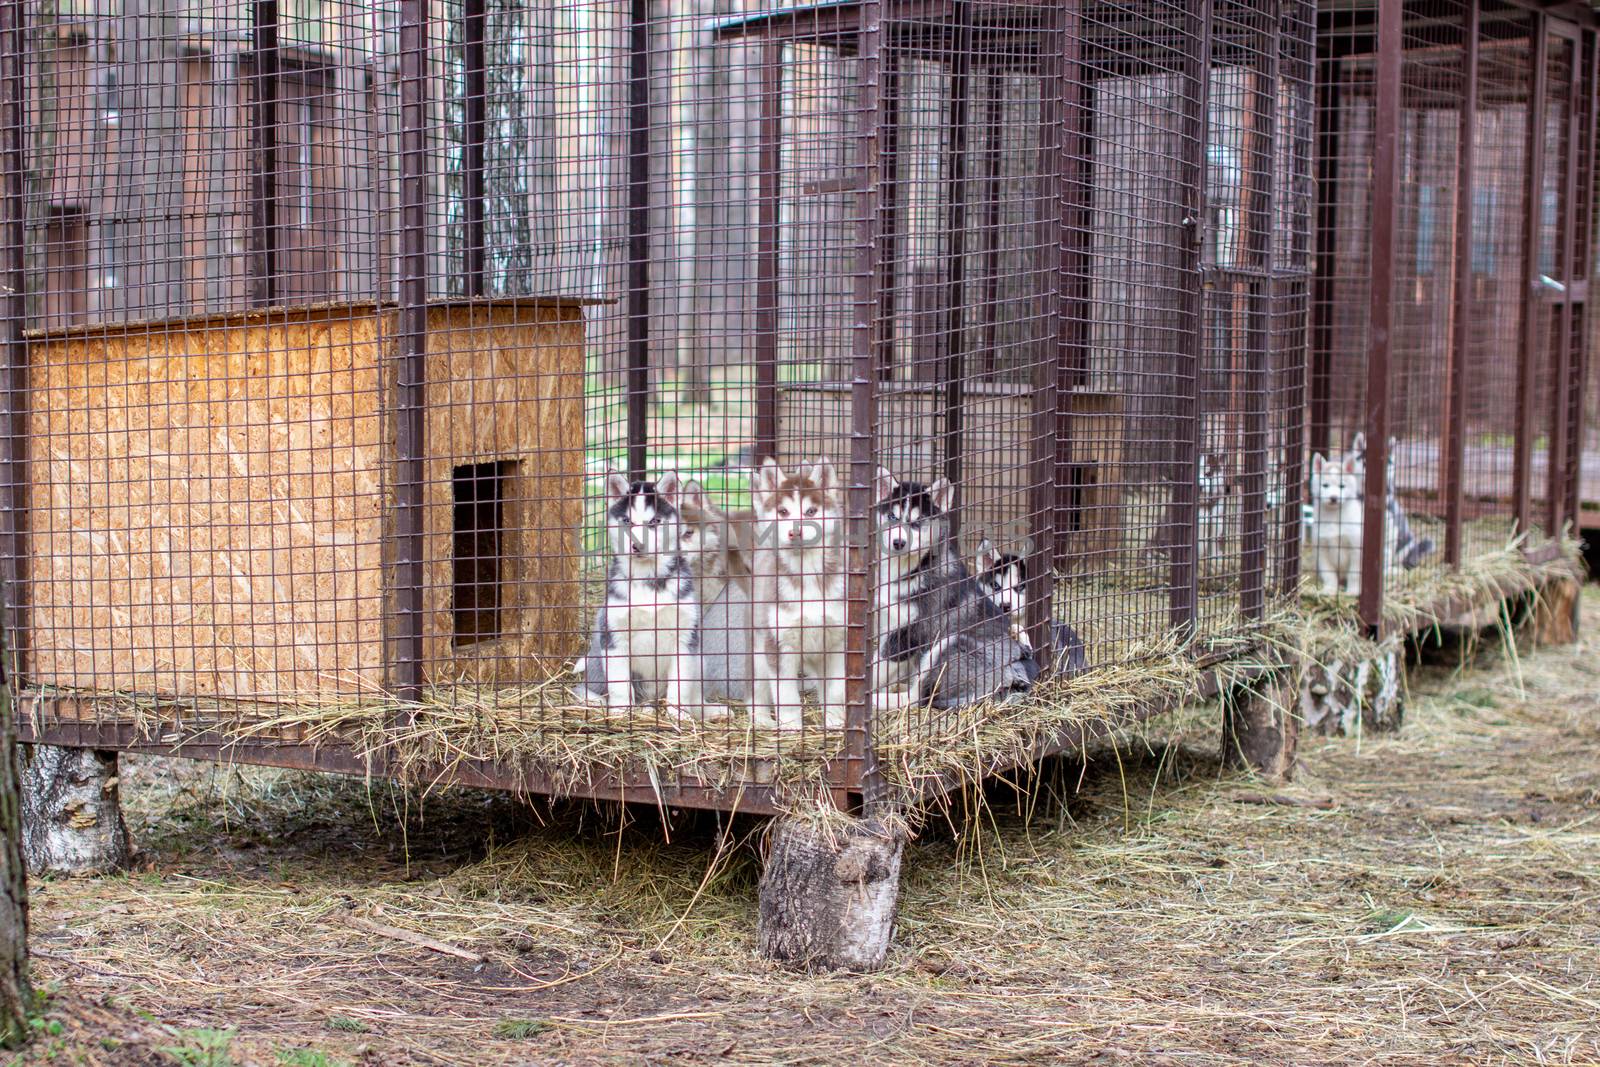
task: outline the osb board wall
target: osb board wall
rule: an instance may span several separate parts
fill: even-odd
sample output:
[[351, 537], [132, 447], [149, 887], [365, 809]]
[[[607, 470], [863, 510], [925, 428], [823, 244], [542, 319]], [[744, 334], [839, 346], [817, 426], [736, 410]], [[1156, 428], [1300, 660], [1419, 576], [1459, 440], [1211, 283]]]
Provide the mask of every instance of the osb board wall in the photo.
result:
[[[545, 678], [578, 653], [583, 636], [577, 579], [583, 491], [583, 325], [581, 308], [568, 306], [463, 305], [430, 310], [426, 406], [426, 464], [425, 667], [429, 681], [530, 682]], [[452, 606], [452, 471], [457, 465], [512, 462], [505, 492], [500, 638], [455, 646]]]
[[[385, 678], [385, 625], [395, 617], [386, 568], [394, 429], [388, 395], [397, 324], [394, 309], [359, 306], [287, 309], [67, 332], [30, 341], [31, 528], [26, 679], [33, 684], [168, 696], [284, 700], [381, 693]], [[425, 655], [430, 680], [526, 681], [543, 676], [555, 657], [571, 658], [579, 642], [576, 535], [582, 498], [582, 311], [578, 306], [476, 303], [430, 308], [426, 434]], [[452, 644], [452, 471], [458, 465], [496, 461], [514, 463], [507, 489], [502, 638], [457, 649]]]
[[[969, 383], [964, 393], [961, 497], [968, 552], [974, 550], [977, 537], [992, 536], [1005, 542], [1023, 533], [1030, 506], [1033, 393], [1016, 387], [994, 383]], [[1081, 491], [1078, 528], [1070, 549], [1077, 555], [1106, 551], [1109, 538], [1120, 538], [1122, 413], [1118, 397], [1097, 393], [1077, 393], [1073, 400], [1074, 459], [1092, 470], [1093, 484]], [[878, 401], [878, 457], [897, 477], [929, 480], [943, 467], [943, 387], [934, 385], [902, 385], [880, 385]], [[783, 465], [807, 462], [819, 455], [830, 455], [841, 465], [849, 459], [851, 396], [849, 386], [827, 383], [784, 386], [779, 396], [778, 457]]]
[[26, 676], [33, 683], [168, 695], [270, 698], [299, 694], [368, 692], [383, 679], [382, 461], [378, 362], [379, 324], [370, 309], [361, 313], [325, 311], [150, 326], [40, 338], [30, 343], [30, 570]]

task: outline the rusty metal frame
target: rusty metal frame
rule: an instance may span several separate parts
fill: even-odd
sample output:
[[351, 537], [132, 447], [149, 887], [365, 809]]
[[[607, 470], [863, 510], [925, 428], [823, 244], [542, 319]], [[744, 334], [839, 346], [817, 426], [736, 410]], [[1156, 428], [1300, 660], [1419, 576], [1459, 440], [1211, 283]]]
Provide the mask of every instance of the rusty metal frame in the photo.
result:
[[1327, 454], [1331, 447], [1331, 405], [1334, 288], [1337, 255], [1336, 240], [1338, 212], [1338, 149], [1341, 134], [1340, 59], [1318, 57], [1315, 111], [1317, 126], [1317, 201], [1315, 227], [1319, 242], [1327, 234], [1329, 238], [1317, 248], [1312, 293], [1311, 346], [1308, 389], [1309, 452]]
[[874, 717], [868, 677], [869, 617], [871, 594], [877, 578], [871, 528], [878, 428], [877, 395], [880, 333], [874, 317], [880, 308], [881, 263], [877, 259], [882, 240], [884, 171], [882, 145], [885, 64], [886, 38], [882, 0], [863, 0], [858, 38], [856, 160], [858, 175], [855, 256], [852, 300], [855, 311], [851, 328], [850, 447], [847, 540], [847, 622], [845, 756], [841, 785], [846, 794], [835, 801], [872, 810], [884, 801], [887, 791], [874, 744]]
[[0, 102], [0, 175], [5, 243], [4, 364], [0, 379], [4, 408], [0, 416], [0, 567], [0, 622], [3, 626], [0, 682], [17, 683], [28, 648], [27, 609], [30, 509], [26, 482], [29, 454], [29, 350], [25, 333], [27, 309], [26, 232], [25, 46], [27, 22], [25, 0], [0, 0], [0, 84], [5, 94]]
[[1584, 75], [1581, 32], [1575, 24], [1547, 18], [1548, 32], [1568, 42], [1572, 59], [1566, 98], [1566, 148], [1558, 197], [1558, 269], [1565, 289], [1556, 310], [1551, 352], [1553, 359], [1552, 371], [1550, 445], [1547, 458], [1545, 527], [1547, 536], [1559, 537], [1566, 519], [1568, 452], [1582, 432], [1571, 424], [1572, 379], [1577, 357], [1574, 346], [1576, 239], [1581, 227], [1576, 216], [1578, 170], [1581, 164], [1580, 117], [1585, 110], [1579, 97]]
[[1080, 561], [1067, 533], [1073, 529], [1077, 471], [1073, 393], [1086, 383], [1090, 357], [1092, 310], [1091, 292], [1093, 173], [1093, 68], [1084, 61], [1083, 18], [1078, 5], [1060, 8], [1060, 48], [1051, 47], [1044, 70], [1053, 74], [1059, 87], [1054, 159], [1041, 168], [1055, 185], [1056, 214], [1052, 221], [1057, 231], [1050, 240], [1057, 250], [1056, 358], [1053, 376], [1054, 462], [1049, 541], [1049, 567], [1034, 568], [1039, 575], [1052, 574], [1059, 568], [1075, 569]]
[[[863, 0], [857, 21], [856, 182], [856, 204], [851, 333], [849, 491], [849, 692], [844, 755], [830, 766], [826, 785], [840, 807], [873, 807], [888, 793], [874, 744], [867, 680], [871, 494], [877, 460], [879, 383], [883, 354], [892, 350], [898, 85], [893, 8]], [[1040, 121], [1041, 228], [1053, 243], [1045, 262], [1059, 288], [1051, 297], [1049, 355], [1033, 367], [1030, 509], [1040, 524], [1031, 571], [1041, 593], [1030, 598], [1036, 647], [1048, 648], [1052, 581], [1073, 517], [1072, 395], [1087, 379], [1091, 291], [1093, 74], [1100, 71], [1084, 55], [1097, 45], [1078, 4], [1053, 5], [1038, 66], [1047, 117]], [[388, 674], [395, 696], [414, 703], [423, 689], [423, 502], [430, 276], [429, 153], [439, 135], [429, 120], [429, 0], [400, 0], [400, 169], [397, 351], [387, 383], [395, 436], [388, 621]], [[1202, 444], [1206, 322], [1204, 249], [1214, 17], [1211, 0], [1182, 16], [1181, 189], [1187, 216], [1182, 265], [1161, 275], [1163, 289], [1183, 288], [1182, 442], [1191, 468], [1176, 483], [1184, 532], [1173, 558], [1172, 619], [1192, 634], [1199, 610], [1197, 473], [1193, 466]], [[628, 44], [626, 248], [627, 464], [634, 478], [646, 474], [651, 328], [651, 25], [647, 0], [632, 0]], [[24, 736], [31, 740], [362, 774], [400, 775], [403, 769], [382, 752], [368, 757], [349, 746], [241, 742], [200, 730], [175, 740], [143, 736], [133, 722], [59, 722], [65, 703], [96, 714], [71, 698], [30, 696]], [[758, 414], [757, 455], [775, 452], [784, 36], [770, 32], [762, 42], [757, 349], [766, 354], [766, 414]], [[952, 142], [947, 175], [945, 470], [958, 483], [966, 362], [962, 293], [968, 211], [966, 138], [974, 77], [972, 50], [958, 48], [948, 117]], [[485, 181], [487, 21], [482, 0], [463, 0], [465, 286], [470, 296], [488, 290]], [[1273, 15], [1268, 83], [1254, 136], [1265, 141], [1253, 211], [1266, 220], [1252, 292], [1251, 356], [1269, 360], [1279, 298], [1272, 262], [1282, 16]], [[689, 775], [658, 783], [649, 777], [595, 775], [574, 792], [592, 798], [766, 813], [779, 811], [783, 788], [762, 783], [727, 789]], [[1259, 365], [1245, 432], [1254, 455], [1247, 477], [1245, 614], [1260, 618], [1266, 601], [1266, 389], [1272, 364]], [[25, 295], [18, 284], [9, 295], [6, 464], [11, 562], [23, 562], [21, 489], [26, 393]], [[25, 231], [22, 144], [24, 113], [16, 41], [10, 41], [7, 112], [7, 232], [14, 236], [8, 268], [21, 280]], [[462, 784], [533, 792], [557, 792], [564, 786], [532, 766], [471, 761], [418, 771]], [[277, 0], [255, 0], [257, 76], [276, 75], [277, 33], [263, 30], [259, 12], [275, 27]], [[1027, 758], [1038, 759], [1126, 724], [1108, 721], [1071, 726], [1037, 743]], [[274, 180], [275, 115], [260, 109], [257, 171], [264, 181]], [[1, 0], [0, 43], [19, 36], [22, 0]], [[975, 0], [950, 0], [945, 7], [970, 33]], [[986, 177], [996, 182], [1003, 142], [992, 128]], [[1130, 723], [1169, 709], [1156, 701], [1127, 712]], [[276, 250], [276, 219], [265, 222], [259, 249]], [[1000, 226], [990, 220], [984, 254], [996, 257]], [[934, 795], [963, 785], [954, 781], [928, 787]]]
[[1581, 37], [1579, 55], [1588, 54], [1581, 73], [1581, 99], [1585, 102], [1581, 123], [1583, 153], [1579, 165], [1587, 168], [1580, 188], [1582, 209], [1575, 220], [1578, 230], [1576, 245], [1584, 266], [1584, 278], [1569, 278], [1569, 285], [1583, 285], [1581, 305], [1584, 328], [1578, 333], [1574, 385], [1576, 402], [1571, 412], [1577, 421], [1568, 469], [1568, 513], [1575, 524], [1581, 522], [1584, 443], [1582, 433], [1594, 352], [1592, 345], [1595, 310], [1592, 303], [1593, 294], [1600, 283], [1600, 265], [1595, 254], [1596, 199], [1600, 197], [1600, 32], [1587, 28]]
[[1192, 281], [1184, 297], [1181, 369], [1173, 386], [1184, 408], [1178, 418], [1183, 427], [1180, 452], [1187, 457], [1185, 469], [1172, 481], [1172, 514], [1179, 531], [1173, 534], [1170, 567], [1169, 626], [1187, 641], [1196, 633], [1199, 608], [1199, 458], [1203, 449], [1202, 377], [1204, 365], [1206, 317], [1204, 278], [1204, 247], [1207, 212], [1207, 161], [1213, 9], [1212, 0], [1201, 0], [1187, 13], [1188, 38], [1197, 44], [1186, 56], [1184, 79], [1191, 91], [1185, 94], [1182, 118], [1185, 151], [1180, 168], [1187, 203], [1184, 223], [1187, 239], [1178, 271]]
[[250, 290], [252, 303], [259, 307], [276, 304], [279, 274], [278, 250], [280, 243], [277, 195], [278, 155], [277, 151], [278, 105], [280, 81], [279, 20], [278, 0], [251, 0], [250, 151]]
[[413, 704], [420, 698], [423, 682], [424, 487], [426, 446], [425, 394], [426, 384], [428, 272], [427, 241], [428, 174], [427, 147], [428, 70], [427, 65], [428, 0], [400, 0], [400, 223], [398, 347], [393, 383], [396, 454], [393, 492], [394, 554], [392, 572], [393, 628], [389, 666], [390, 686], [400, 701]]
[[943, 417], [944, 476], [956, 490], [955, 504], [951, 514], [952, 534], [960, 535], [962, 493], [963, 399], [965, 379], [965, 309], [962, 295], [966, 274], [966, 249], [968, 158], [967, 132], [973, 79], [970, 41], [973, 0], [952, 0], [953, 30], [957, 44], [950, 64], [949, 83], [947, 167], [945, 177], [946, 219], [946, 261], [943, 381], [944, 407]]
[[650, 93], [651, 69], [650, 0], [630, 0], [627, 126], [628, 130], [627, 262], [627, 349], [625, 397], [628, 477], [635, 481], [647, 476], [648, 456], [648, 415], [650, 384], [650, 282], [651, 174], [650, 141], [651, 106]]
[[1371, 276], [1369, 294], [1369, 337], [1364, 420], [1367, 442], [1359, 614], [1363, 624], [1375, 629], [1381, 622], [1384, 592], [1385, 562], [1383, 558], [1386, 490], [1386, 467], [1390, 421], [1391, 354], [1396, 246], [1395, 226], [1399, 185], [1399, 123], [1402, 106], [1403, 0], [1379, 0], [1372, 204]]
[[780, 217], [783, 60], [784, 41], [769, 37], [762, 42], [761, 83], [759, 94], [759, 130], [756, 261], [757, 273], [754, 322], [756, 404], [754, 434], [754, 463], [777, 456], [778, 412]]
[[1266, 616], [1268, 574], [1267, 485], [1268, 425], [1267, 399], [1271, 381], [1273, 346], [1278, 303], [1275, 249], [1278, 116], [1282, 21], [1280, 5], [1274, 3], [1263, 52], [1265, 70], [1255, 70], [1252, 81], [1265, 87], [1256, 94], [1250, 110], [1251, 135], [1260, 147], [1250, 154], [1254, 157], [1248, 229], [1253, 276], [1247, 280], [1246, 383], [1243, 391], [1240, 553], [1240, 609], [1243, 619], [1259, 621]]
[[1464, 7], [1464, 90], [1457, 153], [1454, 320], [1449, 350], [1445, 411], [1445, 446], [1441, 453], [1441, 482], [1446, 503], [1444, 559], [1448, 566], [1459, 567], [1462, 562], [1465, 496], [1466, 422], [1472, 323], [1475, 307], [1472, 286], [1473, 196], [1475, 189], [1477, 105], [1480, 62], [1480, 10], [1478, 0], [1468, 0]]
[[464, 245], [464, 282], [467, 296], [481, 296], [487, 294], [486, 189], [487, 95], [486, 13], [484, 0], [463, 0], [460, 22], [463, 62], [463, 188], [465, 240]]
[[1548, 86], [1549, 36], [1546, 16], [1535, 12], [1529, 20], [1532, 49], [1531, 81], [1525, 148], [1522, 291], [1519, 333], [1513, 483], [1514, 511], [1519, 532], [1529, 531], [1532, 519], [1532, 463], [1534, 428], [1533, 392], [1542, 307], [1541, 295], [1537, 290], [1541, 213], [1538, 206], [1544, 180], [1545, 156], [1542, 143]]

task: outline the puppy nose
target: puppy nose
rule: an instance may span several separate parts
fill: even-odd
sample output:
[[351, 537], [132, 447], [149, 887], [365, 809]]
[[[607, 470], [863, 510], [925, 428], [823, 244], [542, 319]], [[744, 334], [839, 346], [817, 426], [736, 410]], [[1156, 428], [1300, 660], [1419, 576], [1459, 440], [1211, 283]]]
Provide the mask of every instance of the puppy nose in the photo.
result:
[[905, 539], [895, 538], [892, 542], [893, 549], [898, 550], [902, 550], [906, 545]]
[[798, 539], [800, 535], [799, 529], [791, 526], [787, 534], [788, 539], [792, 541]]

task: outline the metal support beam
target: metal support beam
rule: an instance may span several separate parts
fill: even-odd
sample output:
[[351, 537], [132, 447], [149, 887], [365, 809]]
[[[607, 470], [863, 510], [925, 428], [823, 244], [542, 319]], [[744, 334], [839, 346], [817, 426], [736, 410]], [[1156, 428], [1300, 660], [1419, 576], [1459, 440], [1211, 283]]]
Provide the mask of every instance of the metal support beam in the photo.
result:
[[465, 232], [464, 265], [464, 287], [468, 296], [483, 296], [487, 291], [486, 189], [487, 96], [486, 20], [484, 0], [462, 0], [461, 32], [464, 82], [463, 191]]
[[651, 224], [650, 93], [651, 54], [649, 0], [631, 0], [629, 50], [627, 265], [627, 364], [625, 393], [628, 478], [638, 480], [646, 477], [648, 462], [648, 414], [650, 383], [650, 228]]
[[1211, 0], [1200, 0], [1189, 10], [1187, 35], [1189, 48], [1183, 81], [1181, 185], [1185, 195], [1184, 245], [1180, 259], [1184, 291], [1183, 325], [1180, 335], [1181, 356], [1173, 387], [1179, 406], [1176, 442], [1183, 466], [1173, 479], [1170, 514], [1177, 529], [1171, 532], [1169, 623], [1174, 632], [1191, 639], [1195, 634], [1198, 620], [1199, 458], [1203, 446], [1201, 384], [1205, 347], [1204, 245], [1207, 210], [1207, 146], [1209, 138], [1209, 95], [1213, 6]]
[[1387, 453], [1390, 430], [1391, 349], [1393, 337], [1393, 306], [1397, 248], [1396, 229], [1399, 188], [1399, 128], [1402, 108], [1403, 0], [1379, 0], [1378, 51], [1374, 121], [1374, 156], [1372, 182], [1371, 271], [1369, 294], [1369, 342], [1363, 426], [1366, 436], [1365, 498], [1359, 612], [1363, 624], [1374, 629], [1380, 624], [1384, 599]]
[[1523, 262], [1520, 277], [1520, 316], [1514, 445], [1513, 490], [1514, 511], [1518, 532], [1526, 532], [1532, 524], [1532, 456], [1535, 432], [1534, 421], [1534, 389], [1543, 314], [1545, 306], [1538, 282], [1542, 214], [1538, 205], [1544, 179], [1545, 154], [1544, 137], [1548, 83], [1548, 35], [1544, 16], [1536, 13], [1530, 17], [1533, 40], [1532, 72], [1525, 142], [1525, 168], [1523, 236]]
[[399, 33], [400, 63], [400, 242], [397, 356], [393, 379], [396, 426], [396, 463], [394, 491], [393, 646], [390, 659], [390, 685], [398, 699], [412, 703], [420, 698], [423, 676], [423, 593], [425, 437], [428, 271], [427, 243], [428, 229], [428, 71], [427, 56], [428, 0], [401, 0]]
[[759, 106], [755, 334], [755, 390], [754, 461], [757, 466], [768, 457], [777, 458], [778, 406], [780, 228], [781, 154], [784, 42], [772, 37], [763, 44]]
[[255, 307], [275, 304], [278, 297], [278, 262], [279, 234], [277, 200], [278, 156], [276, 138], [278, 120], [277, 105], [279, 97], [279, 16], [277, 0], [253, 0], [251, 8], [250, 144], [251, 173], [250, 186], [250, 301]]
[[1478, 0], [1470, 0], [1465, 4], [1463, 34], [1464, 45], [1463, 94], [1457, 150], [1455, 304], [1447, 375], [1445, 436], [1440, 483], [1443, 488], [1446, 524], [1444, 550], [1445, 563], [1454, 568], [1462, 563], [1464, 511], [1466, 406], [1471, 356], [1471, 337], [1476, 305], [1473, 295], [1473, 194], [1475, 186], [1477, 103], [1480, 61], [1480, 16]]

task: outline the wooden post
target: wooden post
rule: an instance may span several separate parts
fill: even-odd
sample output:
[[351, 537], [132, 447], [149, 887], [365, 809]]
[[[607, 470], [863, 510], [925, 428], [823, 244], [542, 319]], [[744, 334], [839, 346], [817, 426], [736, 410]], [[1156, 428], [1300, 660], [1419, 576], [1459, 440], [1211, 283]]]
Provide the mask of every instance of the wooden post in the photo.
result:
[[1384, 642], [1373, 656], [1348, 660], [1336, 660], [1307, 666], [1302, 672], [1298, 693], [1298, 714], [1303, 732], [1325, 736], [1356, 736], [1360, 734], [1393, 732], [1399, 729], [1404, 717], [1403, 684], [1403, 663], [1400, 638], [1396, 637]]
[[22, 811], [22, 844], [28, 868], [35, 873], [98, 873], [126, 867], [131, 853], [119, 802], [117, 753], [109, 751], [35, 744], [24, 749], [21, 761]]
[[1297, 671], [1286, 667], [1255, 680], [1230, 687], [1223, 695], [1224, 721], [1222, 759], [1225, 766], [1247, 768], [1267, 778], [1285, 781], [1291, 779], [1294, 773], [1299, 732], [1298, 686]]
[[1575, 644], [1580, 633], [1581, 581], [1577, 576], [1562, 576], [1547, 582], [1533, 593], [1532, 601], [1519, 633], [1524, 645], [1532, 648]]
[[[28, 904], [26, 870], [23, 859], [21, 797], [12, 701], [9, 686], [0, 684], [0, 1047], [15, 1046], [27, 1037], [26, 1016], [33, 1001], [27, 971]], [[17, 5], [7, 4], [14, 16]]]
[[795, 818], [777, 820], [772, 826], [767, 859], [760, 882], [758, 939], [762, 956], [810, 971], [838, 970], [873, 971], [882, 966], [890, 943], [898, 900], [900, 869], [906, 835], [893, 816], [887, 818], [810, 820]]

